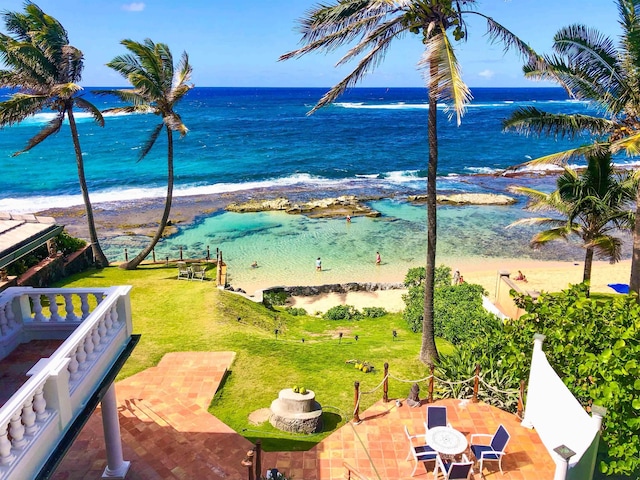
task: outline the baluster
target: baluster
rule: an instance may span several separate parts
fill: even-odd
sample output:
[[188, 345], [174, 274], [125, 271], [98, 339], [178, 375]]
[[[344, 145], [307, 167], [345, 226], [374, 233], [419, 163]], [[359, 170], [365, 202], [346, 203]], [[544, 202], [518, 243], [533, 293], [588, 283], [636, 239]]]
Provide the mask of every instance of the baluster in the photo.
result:
[[10, 464], [15, 457], [11, 454], [11, 450], [12, 446], [8, 438], [8, 424], [3, 424], [5, 425], [0, 425], [0, 465], [6, 465]]
[[40, 294], [30, 294], [29, 297], [32, 301], [33, 309], [34, 313], [33, 322], [47, 322], [50, 320], [44, 317], [42, 313], [42, 307]]
[[78, 346], [76, 352], [76, 358], [78, 362], [79, 366], [79, 370], [86, 370], [88, 366], [87, 362], [86, 361], [87, 355], [84, 349], [84, 342], [81, 342]]
[[9, 332], [9, 329], [8, 320], [5, 313], [5, 305], [4, 305], [0, 307], [0, 334], [5, 335]]
[[101, 342], [101, 338], [98, 325], [96, 325], [92, 330], [91, 334], [93, 345], [94, 343], [94, 352], [98, 352], [102, 350]]
[[13, 330], [16, 327], [17, 323], [15, 320], [15, 317], [13, 309], [13, 301], [9, 301], [5, 306], [5, 313], [7, 318], [9, 330]]
[[77, 361], [75, 352], [70, 355], [70, 360], [67, 368], [70, 374], [70, 379], [71, 381], [75, 381], [79, 376], [78, 370], [79, 366], [78, 361]]
[[21, 410], [16, 411], [10, 419], [10, 424], [9, 433], [11, 437], [11, 442], [13, 448], [19, 449], [26, 445], [27, 441], [24, 437], [25, 429], [22, 423], [21, 418]]
[[109, 340], [107, 336], [107, 329], [105, 319], [105, 317], [102, 317], [99, 323], [98, 329], [99, 329], [100, 340], [103, 345], [107, 343], [108, 343]]
[[89, 314], [90, 310], [90, 308], [88, 300], [88, 294], [86, 293], [80, 293], [79, 296], [81, 300], [81, 302], [82, 320], [86, 319]]
[[102, 301], [104, 297], [104, 294], [101, 292], [97, 292], [99, 293], [93, 293], [94, 296], [96, 300], [97, 305], [99, 305]]
[[65, 320], [58, 314], [57, 295], [55, 294], [46, 294], [47, 297], [49, 300], [50, 321], [60, 322], [62, 322]]
[[119, 316], [117, 310], [117, 304], [114, 304], [111, 309], [111, 316], [113, 324], [113, 328], [116, 329], [117, 329], [118, 319], [119, 321]]
[[73, 295], [69, 293], [64, 293], [63, 296], [65, 302], [66, 320], [68, 322], [75, 322], [79, 320], [79, 319], [75, 314], [73, 303]]
[[32, 435], [38, 430], [38, 426], [36, 424], [36, 414], [33, 408], [33, 398], [29, 398], [23, 405], [22, 414], [22, 422], [24, 426], [26, 435]]
[[113, 323], [112, 319], [111, 310], [108, 310], [105, 314], [105, 326], [107, 330], [107, 335], [109, 335], [110, 336], [113, 330]]
[[46, 402], [43, 391], [45, 385], [41, 385], [36, 391], [34, 397], [33, 405], [36, 416], [36, 421], [40, 422], [44, 420], [49, 417], [49, 413], [46, 409]]
[[92, 361], [97, 357], [94, 353], [94, 347], [92, 335], [92, 331], [85, 337], [84, 342], [84, 349], [86, 353], [86, 357], [87, 361]]

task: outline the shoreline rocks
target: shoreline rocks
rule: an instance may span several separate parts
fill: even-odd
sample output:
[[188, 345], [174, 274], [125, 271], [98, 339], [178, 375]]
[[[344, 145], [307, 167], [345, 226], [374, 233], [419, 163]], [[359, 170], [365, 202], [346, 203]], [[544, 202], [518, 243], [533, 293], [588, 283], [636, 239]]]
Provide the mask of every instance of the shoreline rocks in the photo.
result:
[[[227, 205], [225, 209], [229, 211], [241, 213], [271, 211], [283, 211], [289, 214], [303, 214], [313, 218], [330, 218], [351, 216], [352, 217], [358, 216], [377, 217], [382, 216], [379, 212], [361, 203], [363, 201], [354, 195], [345, 195], [333, 198], [316, 199], [305, 202], [297, 203], [293, 203], [285, 197], [280, 197], [273, 199], [253, 199], [242, 203], [234, 202]], [[377, 198], [368, 198], [365, 200], [373, 200]]]
[[[437, 204], [464, 205], [512, 205], [518, 202], [516, 199], [507, 195], [488, 193], [466, 193], [462, 194], [442, 195], [436, 195]], [[407, 201], [414, 203], [424, 203], [427, 199], [427, 195], [411, 195], [407, 197]]]

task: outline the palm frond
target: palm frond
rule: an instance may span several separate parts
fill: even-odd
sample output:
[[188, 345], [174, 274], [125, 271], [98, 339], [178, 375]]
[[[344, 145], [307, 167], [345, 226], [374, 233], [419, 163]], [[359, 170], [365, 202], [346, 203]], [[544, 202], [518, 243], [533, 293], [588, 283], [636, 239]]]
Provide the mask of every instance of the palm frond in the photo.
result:
[[23, 149], [19, 151], [14, 153], [13, 156], [16, 156], [29, 150], [36, 146], [50, 136], [58, 132], [62, 125], [65, 116], [64, 113], [60, 113], [52, 120], [42, 129], [33, 137], [28, 141], [27, 145]]
[[610, 144], [606, 143], [596, 143], [582, 146], [560, 152], [558, 152], [541, 157], [516, 165], [509, 167], [502, 172], [515, 171], [523, 168], [544, 165], [566, 165], [569, 161], [579, 159], [596, 152], [607, 151]]
[[518, 226], [545, 225], [561, 227], [566, 225], [566, 220], [549, 217], [530, 217], [517, 220], [506, 226], [505, 228], [508, 229]]
[[619, 262], [622, 257], [622, 242], [619, 238], [608, 235], [600, 235], [584, 245], [585, 248], [594, 248], [599, 255], [601, 257], [609, 259], [611, 264]]
[[153, 130], [151, 134], [143, 146], [138, 157], [138, 161], [141, 161], [149, 153], [159, 136], [162, 130], [165, 125], [164, 123], [159, 123]]
[[[130, 103], [137, 107], [143, 107], [148, 108], [148, 100], [145, 96], [141, 95], [134, 89], [117, 89], [113, 90], [93, 90], [92, 93], [98, 95], [103, 96], [108, 95], [112, 95], [124, 102]], [[110, 111], [114, 109], [109, 109]]]
[[533, 247], [543, 245], [549, 242], [559, 240], [568, 240], [569, 235], [579, 233], [579, 227], [572, 225], [568, 225], [565, 221], [563, 226], [542, 231], [533, 236], [530, 243]]
[[175, 112], [171, 112], [170, 114], [163, 117], [164, 122], [170, 130], [174, 131], [178, 131], [183, 138], [187, 134], [188, 130], [182, 121], [181, 117]]
[[633, 134], [619, 140], [613, 141], [611, 144], [611, 152], [615, 153], [623, 151], [630, 156], [635, 156], [640, 154], [640, 132]]
[[[428, 85], [438, 85], [437, 98], [445, 101], [452, 100], [452, 109], [457, 118], [457, 124], [460, 125], [462, 116], [464, 115], [466, 106], [472, 99], [471, 91], [462, 79], [459, 63], [455, 57], [455, 53], [444, 28], [441, 26], [438, 33], [430, 36], [425, 43], [425, 50], [418, 66], [423, 72], [423, 76]], [[437, 72], [435, 78], [429, 78], [433, 71]], [[430, 68], [435, 64], [435, 69]]]
[[74, 103], [82, 110], [90, 114], [94, 120], [99, 126], [103, 127], [105, 122], [102, 114], [98, 108], [92, 103], [81, 97], [75, 97]]
[[614, 123], [610, 120], [600, 117], [595, 117], [587, 115], [575, 114], [550, 113], [542, 111], [535, 107], [520, 107], [507, 119], [503, 121], [503, 130], [508, 131], [512, 130], [522, 134], [548, 135], [557, 138], [568, 138], [572, 139], [588, 132], [595, 135], [603, 135], [611, 131], [614, 127]]
[[48, 104], [49, 100], [47, 96], [18, 93], [11, 96], [10, 99], [0, 103], [0, 127], [9, 126], [16, 124], [37, 113]]

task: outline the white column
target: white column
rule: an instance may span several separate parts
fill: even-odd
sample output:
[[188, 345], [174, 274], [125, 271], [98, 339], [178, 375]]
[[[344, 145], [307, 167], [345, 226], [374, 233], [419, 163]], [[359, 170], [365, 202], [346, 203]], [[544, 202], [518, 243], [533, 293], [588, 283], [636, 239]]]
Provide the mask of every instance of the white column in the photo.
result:
[[102, 408], [102, 417], [107, 459], [107, 466], [101, 478], [114, 479], [124, 479], [130, 467], [130, 462], [123, 460], [122, 443], [121, 439], [116, 396], [114, 383], [112, 383], [101, 402]]
[[543, 387], [536, 380], [536, 365], [535, 360], [537, 356], [544, 353], [542, 348], [545, 337], [543, 334], [536, 333], [534, 336], [534, 345], [532, 355], [529, 380], [527, 388], [527, 401], [524, 409], [523, 418], [521, 425], [526, 428], [532, 429], [534, 426], [531, 418], [532, 414], [531, 410], [536, 408], [536, 400], [542, 396], [544, 396], [544, 392], [539, 390]]

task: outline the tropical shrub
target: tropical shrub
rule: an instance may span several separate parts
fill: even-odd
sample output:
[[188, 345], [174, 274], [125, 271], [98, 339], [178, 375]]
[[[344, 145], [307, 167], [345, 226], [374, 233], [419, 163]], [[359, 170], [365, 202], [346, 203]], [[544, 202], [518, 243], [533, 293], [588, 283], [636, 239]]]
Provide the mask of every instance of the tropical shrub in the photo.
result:
[[87, 245], [86, 241], [74, 237], [70, 235], [66, 232], [62, 231], [59, 235], [55, 237], [55, 241], [58, 251], [62, 252], [63, 255], [69, 255], [77, 251]]
[[263, 294], [263, 303], [266, 307], [271, 309], [275, 306], [280, 306], [285, 305], [286, 301], [288, 300], [289, 296], [284, 290], [280, 290], [278, 291], [270, 291]]
[[293, 307], [286, 307], [285, 310], [288, 313], [293, 316], [303, 316], [307, 315], [307, 311], [303, 308]]
[[630, 475], [640, 469], [640, 440], [640, 310], [635, 296], [620, 295], [610, 300], [599, 300], [588, 298], [586, 285], [578, 285], [560, 293], [546, 294], [535, 300], [528, 296], [518, 296], [515, 301], [528, 312], [520, 318], [505, 324], [502, 347], [500, 354], [504, 367], [512, 370], [517, 378], [527, 378], [533, 346], [533, 334], [540, 333], [546, 336], [544, 349], [548, 360], [565, 384], [585, 407], [595, 403], [608, 409], [604, 418], [602, 438], [607, 447], [607, 451], [599, 466], [602, 473]]
[[[456, 345], [466, 342], [478, 336], [481, 331], [483, 335], [490, 331], [501, 328], [501, 322], [493, 315], [488, 313], [482, 306], [482, 296], [484, 291], [481, 286], [467, 283], [451, 286], [451, 271], [449, 267], [441, 266], [436, 269], [436, 288], [434, 294], [434, 336], [443, 338]], [[409, 327], [414, 332], [421, 332], [424, 306], [424, 283], [420, 283], [424, 278], [424, 267], [409, 269], [404, 284], [408, 286], [408, 293], [403, 296], [406, 305], [403, 316]]]
[[322, 315], [323, 319], [328, 320], [358, 320], [363, 316], [354, 306], [348, 305], [338, 305], [330, 308], [327, 312]]
[[385, 308], [379, 307], [364, 307], [362, 311], [362, 315], [365, 317], [370, 318], [379, 318], [384, 316], [388, 314], [388, 313]]

